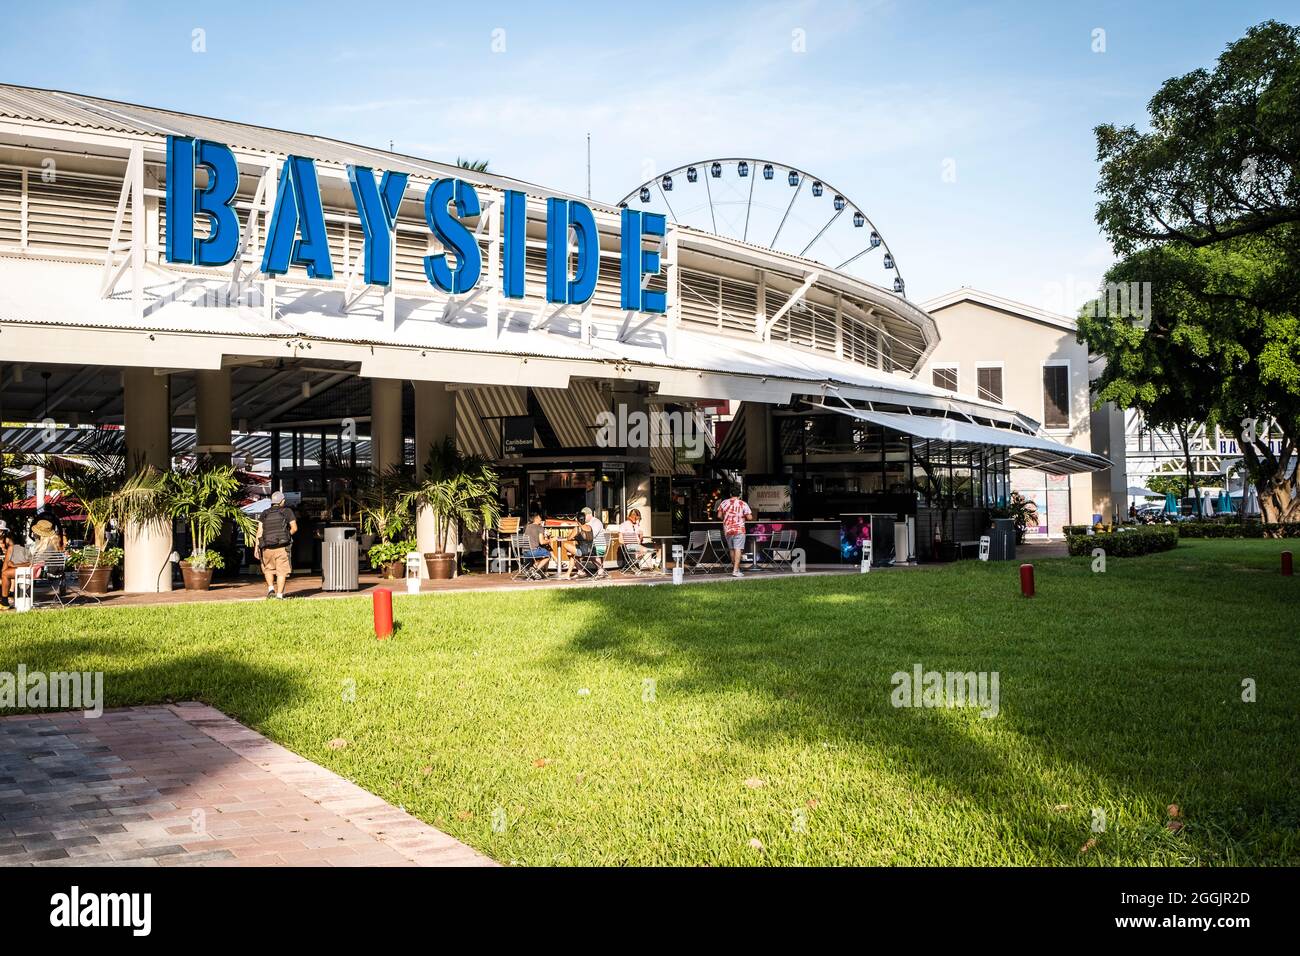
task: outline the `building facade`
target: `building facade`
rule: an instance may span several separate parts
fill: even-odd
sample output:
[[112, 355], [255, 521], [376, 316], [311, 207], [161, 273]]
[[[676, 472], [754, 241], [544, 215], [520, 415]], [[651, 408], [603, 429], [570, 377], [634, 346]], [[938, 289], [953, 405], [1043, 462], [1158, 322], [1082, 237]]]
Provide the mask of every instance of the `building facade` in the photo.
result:
[[[276, 486], [303, 494], [303, 517], [318, 530], [332, 521], [361, 474], [421, 468], [429, 449], [446, 438], [497, 463], [506, 510], [571, 515], [588, 505], [613, 522], [637, 507], [654, 533], [675, 532], [678, 515], [704, 528], [722, 483], [741, 477], [762, 496], [764, 527], [797, 527], [803, 540], [840, 559], [874, 535], [877, 556], [913, 558], [915, 531], [954, 542], [974, 534], [985, 510], [1005, 501], [1012, 467], [1038, 465], [1061, 475], [1107, 465], [1082, 444], [1053, 440], [1030, 411], [933, 385], [923, 371], [942, 343], [936, 320], [902, 294], [818, 261], [683, 225], [627, 202], [608, 206], [504, 177], [337, 141], [68, 93], [0, 85], [0, 410], [9, 451], [50, 451], [74, 445], [86, 429], [123, 429], [127, 459], [162, 469], [196, 457], [266, 466]], [[127, 590], [169, 588], [170, 532], [127, 528]], [[864, 244], [858, 258], [884, 252], [864, 216], [814, 181], [809, 191]], [[769, 162], [712, 162], [709, 175], [743, 177], [751, 169], [796, 192], [807, 175]], [[721, 402], [741, 404], [723, 445], [688, 441]], [[420, 516], [420, 549], [433, 549], [431, 515]], [[907, 544], [889, 532], [895, 521], [914, 534]]]
[[1088, 382], [1098, 374], [1085, 343], [1078, 342], [1075, 320], [971, 288], [961, 288], [922, 304], [938, 325], [940, 341], [925, 362], [919, 377], [933, 385], [1019, 409], [1042, 423], [1044, 433], [1062, 443], [1105, 456], [1113, 466], [1089, 473], [1055, 476], [1031, 469], [1011, 469], [1011, 486], [1036, 503], [1040, 516], [1039, 535], [1060, 536], [1063, 525], [1111, 521], [1126, 514], [1128, 505], [1124, 459], [1125, 435], [1123, 416], [1110, 402], [1094, 410]]

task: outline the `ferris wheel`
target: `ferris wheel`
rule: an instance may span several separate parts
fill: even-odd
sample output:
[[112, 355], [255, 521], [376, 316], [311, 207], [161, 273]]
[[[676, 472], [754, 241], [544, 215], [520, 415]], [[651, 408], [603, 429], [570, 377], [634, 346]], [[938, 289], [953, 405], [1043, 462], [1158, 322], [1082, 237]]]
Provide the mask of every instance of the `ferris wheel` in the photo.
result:
[[865, 212], [832, 185], [796, 167], [764, 160], [721, 158], [683, 165], [650, 179], [623, 197], [618, 206], [660, 213], [677, 223], [815, 261], [868, 282], [891, 288], [902, 297], [906, 287], [891, 250]]

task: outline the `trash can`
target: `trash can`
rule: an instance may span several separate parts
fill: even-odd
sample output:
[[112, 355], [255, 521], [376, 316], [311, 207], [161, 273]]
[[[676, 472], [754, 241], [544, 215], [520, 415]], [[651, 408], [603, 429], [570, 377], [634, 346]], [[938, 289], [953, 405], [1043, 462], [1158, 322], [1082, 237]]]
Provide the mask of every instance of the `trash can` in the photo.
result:
[[343, 526], [325, 528], [322, 550], [322, 559], [323, 591], [353, 591], [358, 589], [359, 549], [356, 528]]
[[999, 561], [1015, 559], [1016, 542], [1016, 533], [1013, 519], [1007, 518], [998, 518], [993, 520], [993, 526], [990, 532], [990, 560]]

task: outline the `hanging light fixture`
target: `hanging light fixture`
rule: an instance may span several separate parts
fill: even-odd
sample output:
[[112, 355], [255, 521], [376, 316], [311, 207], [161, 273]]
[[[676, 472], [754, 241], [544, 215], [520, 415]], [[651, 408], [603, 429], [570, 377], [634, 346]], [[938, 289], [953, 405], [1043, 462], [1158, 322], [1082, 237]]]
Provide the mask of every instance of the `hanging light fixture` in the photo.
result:
[[819, 181], [815, 180], [812, 185], [812, 193], [814, 197], [820, 197], [823, 193], [823, 184]]
[[739, 177], [744, 178], [749, 176], [749, 164], [743, 160], [738, 163], [737, 169]]
[[774, 177], [774, 168], [772, 164], [769, 163], [764, 165], [763, 170], [763, 176], [765, 180], [772, 180]]
[[694, 184], [698, 178], [698, 169], [694, 166], [687, 167], [687, 181]]
[[860, 228], [864, 226], [866, 220], [864, 214], [860, 211], [855, 211], [853, 215], [853, 226]]
[[788, 175], [788, 184], [793, 187], [799, 185], [799, 175], [795, 170], [791, 170]]
[[671, 175], [665, 174], [662, 178], [662, 188], [666, 191], [671, 191], [673, 187], [673, 181]]
[[640, 188], [640, 199], [642, 203], [648, 203], [650, 199], [650, 190], [646, 185]]
[[710, 171], [713, 178], [720, 178], [722, 171], [721, 163], [717, 162], [713, 162], [710, 168]]
[[842, 211], [846, 205], [846, 199], [841, 195], [837, 195], [834, 197], [833, 204], [835, 211]]
[[878, 232], [873, 230], [870, 235], [870, 245], [873, 249], [881, 244], [881, 238]]

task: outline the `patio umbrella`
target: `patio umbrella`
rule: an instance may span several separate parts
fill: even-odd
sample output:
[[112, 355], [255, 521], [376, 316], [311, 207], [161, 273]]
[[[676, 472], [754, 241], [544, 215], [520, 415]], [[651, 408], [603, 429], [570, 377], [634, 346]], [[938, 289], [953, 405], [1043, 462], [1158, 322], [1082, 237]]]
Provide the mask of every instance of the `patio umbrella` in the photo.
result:
[[1221, 514], [1229, 514], [1233, 511], [1231, 501], [1226, 490], [1220, 490], [1218, 499], [1219, 505], [1218, 509]]
[[1179, 510], [1177, 501], [1173, 492], [1167, 492], [1165, 496], [1165, 512], [1168, 514], [1178, 514]]
[[1243, 493], [1242, 512], [1243, 516], [1257, 516], [1260, 512], [1257, 491], [1253, 483], [1248, 483]]

